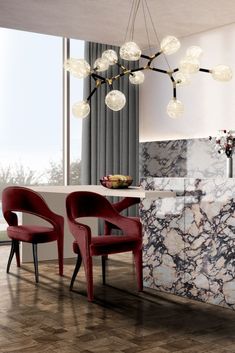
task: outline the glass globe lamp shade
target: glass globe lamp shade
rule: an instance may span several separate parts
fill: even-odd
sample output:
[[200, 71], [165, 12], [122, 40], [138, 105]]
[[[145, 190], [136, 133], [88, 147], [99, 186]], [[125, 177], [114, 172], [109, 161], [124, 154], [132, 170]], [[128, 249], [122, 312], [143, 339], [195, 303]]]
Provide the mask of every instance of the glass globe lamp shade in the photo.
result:
[[97, 59], [96, 59], [93, 66], [94, 68], [97, 72], [101, 72], [106, 71], [109, 67], [109, 61], [107, 59], [103, 58], [99, 58]]
[[90, 106], [87, 101], [83, 101], [77, 102], [72, 106], [72, 112], [74, 116], [80, 118], [84, 118], [88, 116], [90, 112]]
[[192, 57], [186, 56], [180, 61], [179, 68], [182, 73], [187, 74], [192, 74], [198, 72], [200, 67], [200, 63], [199, 63], [198, 59]]
[[198, 59], [203, 53], [203, 50], [198, 46], [191, 46], [187, 49], [186, 53], [186, 57], [187, 56]]
[[233, 75], [232, 71], [230, 67], [225, 65], [216, 65], [211, 71], [211, 72], [213, 79], [220, 81], [227, 81], [231, 80]]
[[178, 100], [173, 98], [168, 104], [167, 107], [167, 113], [170, 117], [174, 119], [178, 118], [182, 115], [184, 111], [184, 107], [181, 101]]
[[83, 59], [79, 59], [71, 58], [67, 60], [66, 60], [64, 64], [64, 68], [68, 71], [74, 76], [81, 79], [87, 77], [90, 73], [91, 69], [89, 64]]
[[167, 36], [161, 41], [160, 45], [161, 51], [166, 55], [170, 55], [176, 52], [177, 52], [180, 47], [180, 42], [176, 37], [172, 36]]
[[114, 50], [110, 49], [105, 51], [102, 53], [102, 58], [108, 60], [110, 66], [111, 65], [115, 65], [113, 64], [117, 63], [118, 59], [117, 53]]
[[178, 87], [179, 86], [184, 86], [190, 84], [191, 81], [190, 78], [189, 74], [186, 74], [180, 71], [179, 71], [174, 75], [174, 79]]
[[118, 90], [112, 90], [106, 95], [105, 99], [105, 103], [110, 109], [114, 111], [118, 111], [122, 109], [125, 106], [126, 102], [126, 98], [124, 94]]
[[138, 45], [134, 42], [127, 42], [121, 46], [120, 51], [120, 57], [125, 60], [131, 61], [135, 61], [139, 60], [139, 59], [141, 55], [141, 51]]
[[142, 84], [144, 82], [145, 76], [143, 72], [141, 71], [135, 71], [137, 72], [133, 72], [132, 75], [129, 75], [129, 81], [133, 84]]

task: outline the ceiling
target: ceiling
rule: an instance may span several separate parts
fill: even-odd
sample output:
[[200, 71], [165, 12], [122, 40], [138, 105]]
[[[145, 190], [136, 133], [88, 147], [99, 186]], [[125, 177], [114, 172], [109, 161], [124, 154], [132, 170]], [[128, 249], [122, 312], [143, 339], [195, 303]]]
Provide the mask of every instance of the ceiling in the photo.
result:
[[[80, 39], [103, 43], [121, 45], [124, 40], [127, 24], [132, 2], [132, 0], [17, 0], [0, 0], [0, 26], [3, 27], [48, 34]], [[230, 24], [235, 22], [235, 0], [147, 0], [158, 35], [161, 38], [168, 34], [173, 34], [178, 37], [182, 37]], [[140, 8], [139, 14], [136, 19], [134, 40], [142, 47], [147, 46], [147, 38], [144, 23], [144, 17]], [[151, 39], [151, 44], [157, 43], [153, 35]]]

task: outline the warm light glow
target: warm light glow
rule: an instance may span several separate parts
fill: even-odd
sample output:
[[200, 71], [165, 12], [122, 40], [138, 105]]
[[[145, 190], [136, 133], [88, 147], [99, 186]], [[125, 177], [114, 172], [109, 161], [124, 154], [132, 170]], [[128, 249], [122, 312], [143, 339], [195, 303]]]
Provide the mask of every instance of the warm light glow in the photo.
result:
[[64, 67], [66, 71], [68, 71], [74, 76], [81, 79], [87, 77], [90, 73], [91, 69], [89, 64], [83, 59], [79, 59], [71, 58], [67, 60], [66, 60], [64, 64]]
[[84, 118], [88, 116], [90, 112], [90, 106], [87, 102], [83, 100], [83, 101], [78, 102], [74, 104], [72, 108], [72, 112], [75, 117]]
[[142, 84], [144, 82], [145, 76], [143, 72], [141, 71], [136, 71], [135, 73], [134, 71], [132, 75], [129, 75], [129, 81], [133, 84]]
[[212, 76], [215, 80], [222, 81], [229, 81], [231, 80], [233, 75], [232, 71], [230, 67], [225, 65], [216, 65], [211, 71]]
[[186, 56], [180, 62], [179, 67], [180, 71], [186, 74], [191, 74], [195, 73], [199, 71], [200, 65], [199, 61], [195, 58]]
[[106, 95], [105, 99], [105, 103], [110, 109], [114, 111], [118, 111], [122, 109], [125, 106], [126, 102], [126, 98], [124, 94], [118, 90], [112, 90]]
[[164, 54], [169, 55], [173, 54], [173, 53], [177, 52], [180, 47], [180, 42], [176, 37], [172, 36], [167, 36], [161, 41], [160, 48], [161, 46], [161, 50]]
[[99, 58], [95, 60], [93, 68], [98, 72], [101, 72], [106, 71], [109, 67], [109, 61], [106, 59], [102, 57], [103, 58]]
[[113, 65], [117, 63], [118, 61], [118, 56], [116, 52], [114, 50], [110, 49], [105, 51], [102, 53], [102, 58], [103, 58], [109, 61], [109, 65]]
[[203, 53], [203, 50], [198, 46], [191, 46], [187, 49], [186, 54], [187, 55], [185, 56], [194, 58], [198, 59]]
[[138, 45], [134, 42], [127, 42], [121, 46], [120, 51], [120, 57], [125, 60], [131, 61], [135, 61], [139, 60], [141, 55], [141, 51]]
[[191, 81], [190, 76], [189, 74], [186, 74], [180, 71], [179, 71], [174, 75], [174, 79], [177, 85], [178, 86], [182, 86], [190, 84]]
[[170, 117], [174, 119], [178, 118], [182, 115], [184, 111], [184, 107], [181, 101], [178, 100], [173, 98], [168, 104], [167, 107], [167, 113]]

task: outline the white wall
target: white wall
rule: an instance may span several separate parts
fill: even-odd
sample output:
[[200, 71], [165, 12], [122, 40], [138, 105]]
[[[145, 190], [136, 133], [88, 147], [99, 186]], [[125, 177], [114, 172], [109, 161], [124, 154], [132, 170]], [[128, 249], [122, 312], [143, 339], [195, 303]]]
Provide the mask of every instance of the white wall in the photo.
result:
[[[227, 26], [181, 39], [181, 47], [178, 53], [168, 56], [172, 68], [178, 67], [179, 59], [184, 56], [186, 48], [192, 45], [198, 45], [203, 49], [204, 53], [201, 59], [201, 67], [210, 69], [219, 64], [224, 64], [229, 65], [232, 69], [234, 74], [234, 78], [229, 82], [222, 83], [213, 79], [210, 74], [200, 72], [192, 76], [192, 82], [189, 86], [179, 87], [177, 91], [177, 97], [184, 104], [185, 110], [184, 115], [180, 118], [176, 120], [169, 117], [166, 113], [166, 107], [169, 101], [172, 97], [172, 86], [170, 80], [167, 75], [162, 74], [150, 71], [145, 71], [146, 77], [144, 84], [140, 87], [140, 142], [205, 137], [211, 135], [216, 135], [218, 129], [235, 129], [235, 28], [235, 24]], [[155, 67], [166, 69], [166, 65], [162, 57], [155, 60]]]

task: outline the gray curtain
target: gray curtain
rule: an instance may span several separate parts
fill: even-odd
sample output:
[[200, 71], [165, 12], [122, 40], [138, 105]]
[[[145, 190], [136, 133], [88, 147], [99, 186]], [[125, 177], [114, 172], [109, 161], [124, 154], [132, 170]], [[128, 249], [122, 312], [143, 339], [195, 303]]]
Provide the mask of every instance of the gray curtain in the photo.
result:
[[[113, 83], [113, 89], [117, 89], [124, 93], [127, 101], [125, 106], [120, 112], [114, 112], [105, 106], [105, 97], [110, 89], [107, 85], [102, 85], [92, 97], [90, 102], [91, 108], [91, 112], [89, 117], [83, 120], [82, 147], [82, 184], [99, 184], [99, 179], [105, 175], [112, 174], [119, 174], [130, 175], [134, 178], [133, 185], [138, 185], [139, 181], [139, 119], [139, 98], [138, 86], [129, 83], [129, 79], [126, 75]], [[102, 55], [102, 52], [107, 49], [114, 49], [119, 54], [119, 48], [113, 46], [94, 43], [86, 42], [85, 47], [85, 59], [93, 66], [95, 60]], [[91, 90], [95, 87], [93, 79], [89, 77], [85, 80], [84, 87], [84, 100], [88, 97]], [[121, 72], [117, 65], [112, 65], [106, 73], [101, 73], [102, 76], [111, 77]], [[120, 61], [127, 69], [138, 67], [139, 63], [135, 62], [129, 63], [125, 61]]]

